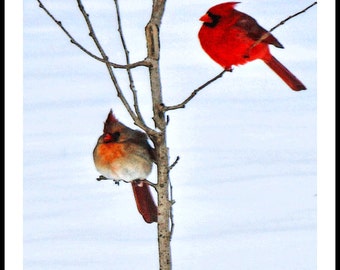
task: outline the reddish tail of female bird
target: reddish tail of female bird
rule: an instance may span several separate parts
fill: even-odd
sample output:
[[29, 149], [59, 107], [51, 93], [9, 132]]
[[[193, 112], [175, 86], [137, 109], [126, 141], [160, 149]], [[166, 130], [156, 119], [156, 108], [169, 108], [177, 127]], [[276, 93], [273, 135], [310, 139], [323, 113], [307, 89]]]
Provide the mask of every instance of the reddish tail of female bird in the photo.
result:
[[272, 57], [262, 59], [285, 83], [293, 90], [298, 91], [302, 90], [306, 90], [306, 88], [302, 82], [272, 55], [270, 56]]
[[131, 182], [136, 203], [137, 207], [138, 210], [143, 217], [146, 223], [147, 222], [148, 223], [157, 222], [158, 213], [157, 206], [156, 206], [151, 193], [149, 185], [143, 181], [140, 181], [136, 180]]

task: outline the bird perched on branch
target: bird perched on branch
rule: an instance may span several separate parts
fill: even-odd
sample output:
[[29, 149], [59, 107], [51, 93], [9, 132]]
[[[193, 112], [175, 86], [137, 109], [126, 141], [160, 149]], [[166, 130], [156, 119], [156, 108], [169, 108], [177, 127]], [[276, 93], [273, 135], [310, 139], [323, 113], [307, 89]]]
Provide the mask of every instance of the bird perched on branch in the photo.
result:
[[261, 59], [293, 90], [297, 91], [306, 89], [303, 83], [298, 79], [282, 64], [270, 53], [269, 46], [270, 44], [279, 48], [283, 48], [282, 44], [271, 34], [259, 25], [255, 19], [246, 14], [234, 9], [235, 5], [240, 2], [226, 2], [211, 7], [200, 19], [203, 23], [198, 35], [200, 43], [204, 51], [216, 62], [222, 66], [225, 70], [232, 70], [232, 66], [241, 65], [256, 59]]
[[116, 181], [122, 180], [126, 182], [131, 182], [136, 204], [139, 212], [147, 223], [157, 222], [158, 211], [150, 190], [150, 186], [146, 180], [151, 172], [154, 160], [154, 150], [147, 141], [147, 135], [143, 132], [132, 129], [119, 122], [110, 109], [110, 111], [104, 124], [103, 134], [99, 138], [93, 152], [94, 163], [97, 169], [102, 175], [101, 177], [105, 179], [112, 179]]

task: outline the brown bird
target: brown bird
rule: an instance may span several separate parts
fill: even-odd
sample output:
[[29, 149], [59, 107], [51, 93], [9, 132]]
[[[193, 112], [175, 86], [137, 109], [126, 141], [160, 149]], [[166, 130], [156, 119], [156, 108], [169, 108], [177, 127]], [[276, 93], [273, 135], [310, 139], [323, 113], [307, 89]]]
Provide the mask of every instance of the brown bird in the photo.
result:
[[99, 138], [93, 152], [93, 157], [96, 168], [102, 175], [102, 178], [112, 179], [116, 181], [122, 180], [126, 182], [131, 182], [136, 204], [139, 212], [147, 223], [157, 222], [158, 210], [151, 193], [149, 184], [145, 181], [151, 172], [153, 163], [155, 161], [154, 154], [154, 150], [147, 141], [147, 135], [143, 132], [132, 129], [119, 122], [110, 109], [110, 111], [104, 124], [103, 134]]

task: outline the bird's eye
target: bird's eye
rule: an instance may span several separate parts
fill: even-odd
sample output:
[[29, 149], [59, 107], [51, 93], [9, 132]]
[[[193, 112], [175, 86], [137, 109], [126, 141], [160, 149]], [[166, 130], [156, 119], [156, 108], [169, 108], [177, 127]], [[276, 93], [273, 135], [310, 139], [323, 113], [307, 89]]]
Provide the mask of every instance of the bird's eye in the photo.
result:
[[115, 142], [117, 142], [120, 136], [120, 132], [115, 132], [111, 134], [111, 140]]
[[205, 25], [211, 28], [215, 27], [219, 22], [221, 17], [222, 16], [216, 15], [208, 11], [207, 14], [210, 18], [210, 20], [206, 22], [204, 22], [204, 26]]
[[116, 132], [112, 133], [108, 133], [104, 134], [103, 139], [104, 143], [118, 142], [116, 141], [118, 141], [120, 136], [120, 132]]

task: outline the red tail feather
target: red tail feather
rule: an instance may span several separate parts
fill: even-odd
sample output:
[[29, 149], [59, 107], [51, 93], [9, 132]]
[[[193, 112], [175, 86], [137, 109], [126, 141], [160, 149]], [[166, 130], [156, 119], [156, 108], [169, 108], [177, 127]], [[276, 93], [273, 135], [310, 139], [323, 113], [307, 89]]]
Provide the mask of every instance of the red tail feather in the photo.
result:
[[132, 186], [135, 199], [138, 210], [143, 217], [146, 223], [147, 222], [148, 223], [157, 222], [158, 211], [152, 196], [149, 185], [146, 182], [142, 181], [132, 181]]
[[306, 88], [300, 80], [295, 77], [289, 70], [278, 61], [275, 57], [271, 56], [269, 60], [265, 59], [263, 59], [266, 64], [288, 85], [291, 89], [296, 91], [305, 90]]

